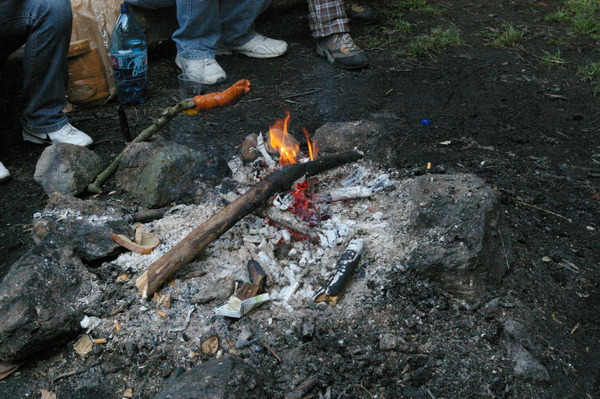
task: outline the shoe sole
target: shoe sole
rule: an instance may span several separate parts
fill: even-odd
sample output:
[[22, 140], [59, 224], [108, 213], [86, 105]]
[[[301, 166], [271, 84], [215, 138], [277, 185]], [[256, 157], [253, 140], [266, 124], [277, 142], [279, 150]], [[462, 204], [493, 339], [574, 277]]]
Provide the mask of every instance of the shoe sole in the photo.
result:
[[[213, 85], [225, 82], [227, 78], [226, 77], [221, 77], [216, 80], [217, 81], [211, 82], [206, 81], [201, 82], [201, 84], [208, 85]], [[178, 68], [183, 72], [183, 68], [182, 68], [177, 60], [175, 62]]]
[[326, 58], [329, 63], [336, 67], [349, 70], [353, 70], [365, 68], [368, 64], [369, 63], [367, 63], [363, 65], [355, 66], [351, 66], [343, 65], [339, 63], [332, 57], [328, 51], [319, 46], [317, 46], [317, 51], [320, 56]]
[[27, 131], [23, 131], [22, 136], [24, 141], [28, 141], [37, 144], [52, 144], [52, 142], [49, 138], [47, 139], [43, 139], [31, 134]]
[[286, 53], [284, 52], [280, 54], [259, 54], [250, 52], [240, 51], [232, 49], [231, 51], [237, 53], [245, 55], [251, 58], [263, 59], [270, 58], [276, 58], [281, 56]]

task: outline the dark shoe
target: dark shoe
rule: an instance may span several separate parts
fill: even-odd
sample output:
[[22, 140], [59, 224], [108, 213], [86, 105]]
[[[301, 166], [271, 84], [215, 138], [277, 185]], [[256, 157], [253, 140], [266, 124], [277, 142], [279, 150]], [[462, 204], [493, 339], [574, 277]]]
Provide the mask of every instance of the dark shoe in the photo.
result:
[[347, 16], [351, 21], [361, 25], [366, 25], [374, 23], [379, 20], [380, 16], [378, 11], [370, 7], [366, 6], [362, 6], [354, 4], [350, 4], [346, 9]]
[[347, 69], [355, 69], [362, 68], [368, 65], [368, 60], [366, 55], [353, 41], [349, 33], [341, 33], [339, 34], [334, 34], [317, 40], [317, 51], [321, 56], [326, 58], [331, 64]]

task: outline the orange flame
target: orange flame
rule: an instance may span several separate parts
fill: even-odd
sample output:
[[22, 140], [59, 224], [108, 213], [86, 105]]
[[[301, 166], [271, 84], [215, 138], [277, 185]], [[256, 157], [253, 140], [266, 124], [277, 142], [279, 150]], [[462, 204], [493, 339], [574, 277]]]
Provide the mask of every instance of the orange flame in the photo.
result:
[[269, 128], [269, 141], [271, 148], [279, 153], [279, 163], [282, 165], [287, 165], [296, 163], [296, 158], [299, 151], [299, 144], [293, 137], [288, 134], [288, 128], [290, 117], [290, 113], [286, 111], [286, 116], [284, 120], [278, 120]]
[[317, 146], [313, 143], [311, 142], [308, 131], [306, 128], [302, 127], [302, 129], [304, 133], [308, 147], [309, 154], [309, 158], [310, 160], [314, 160], [316, 156], [317, 152]]

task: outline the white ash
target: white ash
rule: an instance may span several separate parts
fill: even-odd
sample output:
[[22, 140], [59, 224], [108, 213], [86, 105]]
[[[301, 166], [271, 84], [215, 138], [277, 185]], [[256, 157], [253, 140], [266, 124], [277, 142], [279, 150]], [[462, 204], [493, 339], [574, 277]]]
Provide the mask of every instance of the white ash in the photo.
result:
[[[332, 216], [317, 227], [305, 227], [321, 239], [319, 243], [294, 239], [294, 234], [282, 227], [268, 224], [266, 219], [253, 215], [248, 215], [204, 250], [196, 260], [176, 274], [174, 284], [165, 286], [160, 292], [174, 298], [170, 309], [154, 309], [159, 305], [142, 302], [131, 304], [130, 311], [117, 315], [122, 327], [143, 329], [144, 339], [157, 341], [170, 339], [178, 333], [169, 331], [187, 326], [186, 333], [193, 342], [197, 342], [211, 325], [210, 318], [214, 316], [214, 308], [224, 303], [234, 291], [237, 282], [249, 281], [246, 263], [251, 259], [256, 260], [268, 274], [267, 290], [272, 300], [246, 317], [279, 319], [301, 312], [312, 302], [315, 295], [334, 275], [337, 260], [353, 239], [360, 239], [365, 243], [360, 264], [368, 264], [364, 271], [366, 279], [352, 281], [336, 307], [360, 308], [361, 294], [366, 291], [365, 280], [380, 281], [390, 269], [402, 270], [402, 262], [407, 249], [414, 245], [406, 240], [404, 209], [408, 200], [402, 186], [408, 183], [395, 180], [382, 172], [366, 162], [359, 162], [317, 175], [318, 193], [341, 187], [341, 182], [354, 174], [353, 183], [367, 185], [373, 181], [385, 181], [387, 186], [396, 185], [396, 190], [381, 190], [368, 198], [348, 200], [324, 205]], [[151, 264], [195, 229], [223, 208], [222, 198], [232, 201], [255, 184], [255, 168], [235, 160], [229, 162], [236, 190], [198, 205], [175, 206], [162, 219], [141, 225], [143, 230], [159, 237], [161, 244], [149, 255], [125, 253], [111, 263], [135, 274], [125, 285], [136, 293], [135, 281]], [[115, 333], [109, 345], [120, 345], [126, 338]], [[185, 274], [191, 271], [207, 272], [204, 276], [186, 278]], [[194, 313], [187, 317], [191, 305], [196, 306]], [[181, 348], [181, 356], [185, 357], [188, 350]], [[102, 325], [109, 331], [111, 321]], [[167, 316], [163, 318], [156, 310], [161, 310]]]

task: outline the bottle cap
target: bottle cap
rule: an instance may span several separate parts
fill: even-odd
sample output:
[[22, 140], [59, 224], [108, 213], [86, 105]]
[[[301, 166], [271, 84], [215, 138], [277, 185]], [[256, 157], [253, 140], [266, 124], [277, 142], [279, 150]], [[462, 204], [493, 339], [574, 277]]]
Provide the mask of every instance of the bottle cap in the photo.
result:
[[128, 7], [126, 3], [122, 3], [120, 9], [121, 13], [127, 13], [128, 11]]

